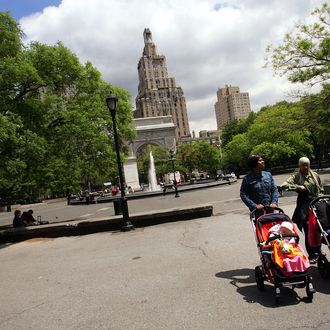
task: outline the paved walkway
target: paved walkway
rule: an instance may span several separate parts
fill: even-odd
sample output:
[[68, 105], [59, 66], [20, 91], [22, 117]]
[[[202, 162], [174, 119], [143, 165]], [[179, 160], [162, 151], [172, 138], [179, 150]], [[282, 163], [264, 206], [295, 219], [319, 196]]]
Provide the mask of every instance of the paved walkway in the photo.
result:
[[[277, 306], [273, 299], [273, 286], [267, 285], [265, 292], [259, 292], [254, 281], [253, 269], [259, 262], [254, 236], [248, 218], [245, 214], [230, 213], [201, 220], [173, 223], [140, 229], [127, 233], [102, 233], [78, 237], [41, 240], [37, 239], [0, 248], [1, 271], [0, 276], [1, 287], [0, 304], [0, 329], [12, 330], [21, 329], [112, 329], [116, 330], [169, 329], [215, 330], [224, 329], [310, 329], [327, 330], [330, 326], [329, 304], [330, 284], [321, 279], [315, 267], [311, 268], [317, 291], [313, 303], [308, 304], [303, 299], [305, 293], [303, 289], [285, 290], [281, 306]], [[295, 205], [288, 205], [285, 212], [291, 213]]]

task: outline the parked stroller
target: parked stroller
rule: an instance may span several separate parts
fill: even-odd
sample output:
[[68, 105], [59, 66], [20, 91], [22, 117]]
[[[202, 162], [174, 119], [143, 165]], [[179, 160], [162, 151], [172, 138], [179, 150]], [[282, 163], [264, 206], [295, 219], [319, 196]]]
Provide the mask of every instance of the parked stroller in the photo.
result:
[[[264, 281], [267, 281], [275, 286], [275, 297], [276, 303], [280, 302], [282, 287], [291, 287], [294, 289], [295, 287], [306, 288], [307, 300], [312, 301], [315, 291], [312, 284], [312, 279], [309, 273], [309, 265], [308, 258], [302, 250], [298, 250], [306, 262], [305, 267], [302, 271], [288, 271], [284, 265], [280, 266], [276, 258], [278, 249], [278, 246], [286, 241], [293, 242], [290, 246], [297, 245], [299, 241], [299, 237], [290, 218], [286, 215], [282, 209], [278, 208], [272, 209], [266, 206], [263, 210], [263, 215], [256, 219], [256, 210], [250, 213], [250, 218], [255, 236], [261, 262], [261, 266], [255, 267], [255, 278], [258, 289], [262, 292], [265, 288]], [[293, 232], [287, 233], [275, 234], [271, 233], [277, 224], [279, 229], [283, 222], [289, 222]]]
[[[315, 222], [317, 229], [317, 235], [321, 244], [325, 244], [330, 251], [330, 195], [326, 195], [317, 198], [312, 201], [310, 205], [310, 208], [312, 212], [309, 219], [310, 223], [310, 228], [314, 225], [313, 221]], [[319, 272], [321, 276], [325, 279], [330, 277], [330, 263], [327, 258], [325, 254], [321, 252], [318, 257], [317, 263]], [[311, 217], [312, 214], [315, 217]]]

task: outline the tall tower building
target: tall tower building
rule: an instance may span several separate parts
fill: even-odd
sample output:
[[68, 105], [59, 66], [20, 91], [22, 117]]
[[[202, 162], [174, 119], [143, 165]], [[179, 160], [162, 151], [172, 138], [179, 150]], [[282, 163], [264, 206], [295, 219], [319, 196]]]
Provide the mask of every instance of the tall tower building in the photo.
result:
[[242, 119], [247, 117], [251, 111], [249, 96], [248, 92], [240, 92], [239, 87], [234, 87], [226, 85], [225, 88], [219, 88], [217, 92], [217, 101], [215, 104], [215, 109], [217, 124], [218, 129], [223, 129], [227, 122], [234, 119]]
[[144, 42], [144, 47], [143, 54], [138, 63], [138, 74], [139, 78], [138, 93], [136, 100], [136, 111], [135, 118], [153, 117], [171, 115], [177, 128], [177, 138], [190, 136], [189, 124], [188, 119], [185, 98], [181, 87], [176, 86], [175, 78], [167, 76], [168, 74], [165, 56], [157, 53], [156, 47], [152, 40], [152, 32], [147, 28], [143, 32]]

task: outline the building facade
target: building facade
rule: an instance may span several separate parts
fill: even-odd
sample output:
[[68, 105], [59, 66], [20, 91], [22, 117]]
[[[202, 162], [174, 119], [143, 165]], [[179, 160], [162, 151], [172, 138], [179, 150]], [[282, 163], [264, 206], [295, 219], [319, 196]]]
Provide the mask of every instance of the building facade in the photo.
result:
[[225, 85], [225, 88], [219, 88], [217, 92], [217, 101], [215, 104], [215, 110], [217, 123], [217, 127], [219, 130], [223, 129], [227, 122], [231, 120], [238, 119], [242, 119], [247, 118], [251, 110], [249, 96], [248, 92], [240, 92], [239, 87], [234, 87]]
[[181, 87], [176, 86], [175, 78], [168, 76], [166, 57], [157, 53], [156, 47], [152, 40], [152, 35], [150, 29], [145, 29], [143, 34], [144, 40], [144, 47], [143, 54], [138, 63], [138, 74], [139, 78], [138, 93], [136, 100], [136, 106], [135, 117], [138, 118], [165, 116], [171, 115], [176, 128], [176, 134], [177, 140], [180, 138], [190, 136], [189, 125], [185, 98]]
[[196, 136], [195, 131], [192, 131], [192, 136], [190, 137], [185, 137], [180, 140], [180, 144], [189, 144], [195, 142], [203, 141], [207, 141], [212, 145], [220, 145], [221, 143], [221, 131], [219, 130], [202, 130], [201, 132], [200, 130], [198, 136]]

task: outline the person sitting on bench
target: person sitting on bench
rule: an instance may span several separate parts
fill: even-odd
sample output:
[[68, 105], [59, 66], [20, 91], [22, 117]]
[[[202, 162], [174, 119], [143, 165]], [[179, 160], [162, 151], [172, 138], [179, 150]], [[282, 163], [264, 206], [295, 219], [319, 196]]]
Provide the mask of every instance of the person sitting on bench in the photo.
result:
[[33, 216], [33, 210], [31, 209], [27, 211], [24, 211], [21, 217], [21, 218], [26, 225], [32, 225], [36, 223], [36, 219]]

